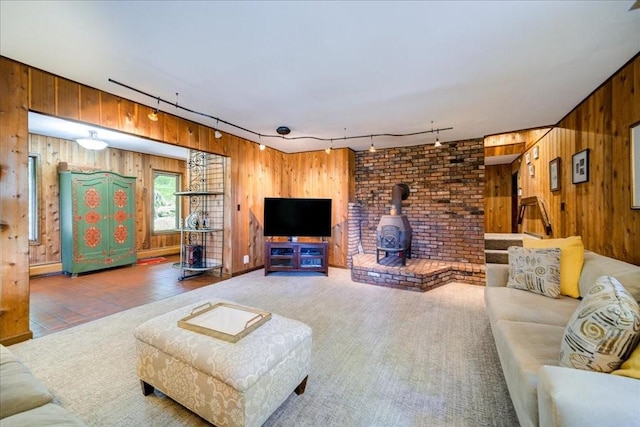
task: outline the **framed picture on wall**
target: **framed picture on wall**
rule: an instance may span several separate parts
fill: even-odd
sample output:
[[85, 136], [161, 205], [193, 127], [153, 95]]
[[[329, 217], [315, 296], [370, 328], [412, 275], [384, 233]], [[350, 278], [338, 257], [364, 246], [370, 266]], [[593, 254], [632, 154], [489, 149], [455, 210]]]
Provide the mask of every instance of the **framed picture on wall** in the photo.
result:
[[631, 175], [632, 197], [632, 209], [640, 209], [640, 122], [631, 127]]
[[535, 174], [535, 170], [534, 165], [529, 165], [528, 167], [529, 171], [529, 174], [532, 178]]
[[577, 153], [572, 156], [572, 180], [573, 184], [577, 184], [581, 183], [588, 182], [589, 178], [589, 149], [585, 149]]
[[534, 159], [538, 159], [539, 157], [539, 147], [537, 146], [536, 145], [533, 149], [533, 157]]
[[526, 153], [525, 158], [527, 164], [530, 164], [531, 162], [531, 160], [530, 153]]
[[560, 188], [560, 159], [558, 156], [549, 162], [549, 175], [550, 191], [558, 191]]

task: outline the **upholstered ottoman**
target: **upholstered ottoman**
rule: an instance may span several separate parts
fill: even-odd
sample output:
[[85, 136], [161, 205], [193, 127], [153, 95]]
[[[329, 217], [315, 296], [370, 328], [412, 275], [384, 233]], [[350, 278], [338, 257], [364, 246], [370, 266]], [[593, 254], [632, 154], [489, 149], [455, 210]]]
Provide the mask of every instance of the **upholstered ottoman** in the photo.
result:
[[144, 395], [150, 395], [155, 388], [218, 427], [227, 426], [259, 426], [278, 408], [294, 390], [298, 395], [304, 392], [310, 365], [312, 334], [310, 327], [300, 322], [273, 314], [269, 320], [236, 343], [232, 343], [178, 327], [178, 321], [189, 315], [198, 303], [154, 318], [137, 327], [135, 332], [137, 355], [137, 374], [140, 379]]

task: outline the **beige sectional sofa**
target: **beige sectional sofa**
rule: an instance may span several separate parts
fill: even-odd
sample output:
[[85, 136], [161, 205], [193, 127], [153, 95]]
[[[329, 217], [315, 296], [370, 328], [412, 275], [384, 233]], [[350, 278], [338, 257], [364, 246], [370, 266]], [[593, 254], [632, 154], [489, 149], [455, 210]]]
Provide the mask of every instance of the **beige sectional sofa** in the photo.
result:
[[[506, 287], [509, 275], [509, 265], [487, 264], [487, 286], [485, 290], [485, 302], [501, 364], [512, 401], [521, 426], [640, 426], [640, 379], [560, 366], [560, 351], [566, 327], [581, 300], [563, 296], [556, 299], [523, 290]], [[615, 277], [636, 300], [640, 302], [640, 267], [590, 252], [585, 250], [584, 261], [579, 280], [580, 296], [584, 297], [598, 278], [604, 275]]]
[[81, 426], [85, 425], [80, 419], [62, 407], [53, 402], [53, 397], [47, 389], [13, 353], [4, 346], [0, 345], [0, 423], [1, 427], [34, 426]]

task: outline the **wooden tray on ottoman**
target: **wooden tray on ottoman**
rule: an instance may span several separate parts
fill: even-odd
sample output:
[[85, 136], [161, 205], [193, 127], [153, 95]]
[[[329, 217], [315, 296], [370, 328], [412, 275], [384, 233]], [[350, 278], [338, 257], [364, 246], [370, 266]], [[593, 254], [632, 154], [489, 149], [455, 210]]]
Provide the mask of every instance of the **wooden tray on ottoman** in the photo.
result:
[[189, 316], [183, 318], [178, 321], [178, 326], [182, 328], [230, 342], [235, 343], [268, 321], [271, 317], [271, 313], [253, 308], [229, 303], [220, 302], [215, 304], [207, 303], [194, 308]]

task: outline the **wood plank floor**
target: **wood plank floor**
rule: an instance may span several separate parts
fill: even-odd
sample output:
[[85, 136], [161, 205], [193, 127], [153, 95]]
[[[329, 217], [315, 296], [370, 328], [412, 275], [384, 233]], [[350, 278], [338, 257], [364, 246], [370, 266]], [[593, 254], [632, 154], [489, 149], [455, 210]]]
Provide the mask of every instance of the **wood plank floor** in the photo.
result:
[[179, 281], [179, 270], [172, 267], [173, 262], [179, 261], [177, 256], [168, 256], [162, 263], [121, 267], [98, 272], [82, 274], [75, 278], [62, 274], [50, 275], [30, 278], [30, 327], [35, 338], [59, 331], [110, 315], [117, 312], [169, 297], [223, 280], [219, 277], [208, 275], [197, 276]]

